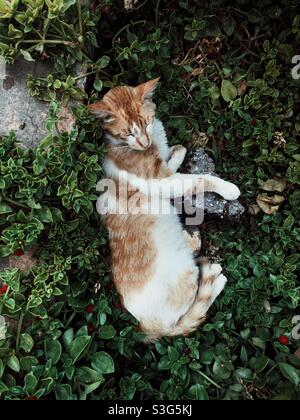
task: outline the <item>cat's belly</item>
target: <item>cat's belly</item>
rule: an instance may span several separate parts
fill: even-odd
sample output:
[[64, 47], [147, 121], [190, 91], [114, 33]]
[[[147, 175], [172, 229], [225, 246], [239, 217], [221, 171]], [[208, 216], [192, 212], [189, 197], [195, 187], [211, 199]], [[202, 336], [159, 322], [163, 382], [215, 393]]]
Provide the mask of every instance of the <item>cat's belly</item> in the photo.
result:
[[154, 245], [155, 251], [155, 255], [152, 278], [140, 288], [133, 293], [124, 296], [124, 303], [128, 310], [140, 321], [144, 319], [151, 320], [157, 320], [167, 327], [177, 322], [180, 317], [187, 312], [194, 300], [197, 292], [199, 271], [196, 265], [191, 252], [188, 247], [185, 241], [181, 225], [177, 215], [160, 215], [156, 216], [149, 240]]

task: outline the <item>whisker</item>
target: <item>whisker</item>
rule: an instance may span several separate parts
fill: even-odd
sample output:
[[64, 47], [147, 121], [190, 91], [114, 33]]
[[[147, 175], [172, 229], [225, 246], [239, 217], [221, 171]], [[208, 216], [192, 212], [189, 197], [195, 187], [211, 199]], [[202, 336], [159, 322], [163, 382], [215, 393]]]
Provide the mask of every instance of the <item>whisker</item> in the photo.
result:
[[116, 147], [112, 147], [112, 149], [123, 149], [130, 148], [130, 146], [114, 146]]

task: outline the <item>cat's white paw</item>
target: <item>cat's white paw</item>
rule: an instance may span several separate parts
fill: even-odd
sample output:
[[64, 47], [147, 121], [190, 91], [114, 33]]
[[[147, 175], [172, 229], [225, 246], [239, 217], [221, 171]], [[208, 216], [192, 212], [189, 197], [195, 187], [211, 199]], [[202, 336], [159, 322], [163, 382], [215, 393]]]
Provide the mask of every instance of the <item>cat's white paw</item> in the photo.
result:
[[177, 154], [185, 157], [186, 153], [187, 153], [187, 149], [184, 146], [180, 145], [175, 145], [170, 148], [170, 157], [171, 157], [175, 154]]
[[185, 158], [187, 151], [187, 150], [184, 146], [180, 145], [177, 145], [170, 148], [170, 157], [168, 162], [168, 166], [170, 170], [172, 170], [175, 174], [183, 162]]
[[216, 279], [214, 283], [213, 284], [213, 299], [215, 299], [219, 296], [226, 286], [227, 280], [226, 276], [222, 274], [220, 274]]
[[203, 278], [210, 278], [212, 277], [216, 279], [220, 274], [222, 272], [222, 268], [220, 264], [213, 264], [207, 263], [202, 266], [202, 272]]
[[236, 200], [240, 197], [241, 193], [238, 187], [235, 185], [229, 182], [224, 181], [224, 183], [222, 187], [219, 192], [222, 197], [226, 200], [230, 200], [231, 201]]
[[216, 278], [221, 274], [222, 270], [222, 266], [219, 264], [211, 264], [210, 267], [210, 275], [216, 277]]

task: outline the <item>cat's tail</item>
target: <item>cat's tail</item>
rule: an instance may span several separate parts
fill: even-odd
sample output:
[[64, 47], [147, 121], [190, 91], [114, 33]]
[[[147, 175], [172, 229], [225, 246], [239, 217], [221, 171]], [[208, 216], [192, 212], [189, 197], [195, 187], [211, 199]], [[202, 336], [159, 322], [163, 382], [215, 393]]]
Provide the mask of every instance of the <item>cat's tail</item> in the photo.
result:
[[208, 264], [203, 266], [201, 283], [195, 300], [193, 304], [186, 314], [182, 316], [174, 327], [167, 329], [163, 331], [155, 328], [147, 332], [147, 341], [153, 341], [165, 336], [176, 336], [180, 335], [187, 336], [196, 330], [205, 321], [208, 310], [224, 288], [227, 282], [227, 278], [222, 274], [222, 267], [218, 264]]

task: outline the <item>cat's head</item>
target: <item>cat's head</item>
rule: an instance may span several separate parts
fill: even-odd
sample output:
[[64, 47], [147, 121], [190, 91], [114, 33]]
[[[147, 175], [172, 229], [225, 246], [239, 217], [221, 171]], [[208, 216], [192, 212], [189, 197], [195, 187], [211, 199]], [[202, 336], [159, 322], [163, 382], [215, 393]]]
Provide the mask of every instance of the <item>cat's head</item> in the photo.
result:
[[89, 110], [97, 117], [99, 118], [108, 138], [117, 145], [126, 145], [135, 150], [146, 150], [152, 145], [152, 127], [155, 116], [155, 105], [152, 100], [153, 93], [158, 83], [159, 79], [155, 79], [147, 82], [136, 87], [122, 86], [111, 89], [103, 98], [100, 102], [88, 106]]

